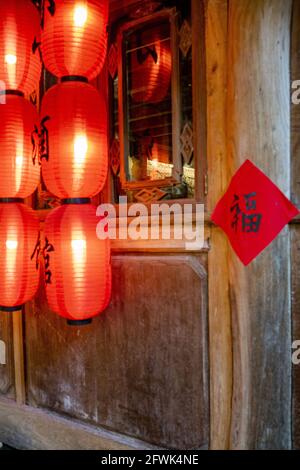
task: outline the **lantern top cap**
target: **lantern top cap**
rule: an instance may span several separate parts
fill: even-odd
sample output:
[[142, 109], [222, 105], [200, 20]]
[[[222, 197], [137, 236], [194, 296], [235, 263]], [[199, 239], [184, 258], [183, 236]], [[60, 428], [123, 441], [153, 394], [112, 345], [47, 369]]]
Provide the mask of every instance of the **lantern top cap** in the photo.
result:
[[22, 310], [23, 306], [24, 305], [20, 305], [18, 306], [10, 307], [0, 306], [0, 311], [5, 312], [11, 313], [12, 312]]
[[88, 325], [92, 323], [92, 318], [88, 318], [90, 319], [80, 320], [67, 320], [67, 324], [70, 326], [84, 326]]
[[17, 96], [24, 97], [24, 93], [18, 90], [8, 89], [4, 90], [0, 90], [0, 96], [3, 95], [13, 95]]

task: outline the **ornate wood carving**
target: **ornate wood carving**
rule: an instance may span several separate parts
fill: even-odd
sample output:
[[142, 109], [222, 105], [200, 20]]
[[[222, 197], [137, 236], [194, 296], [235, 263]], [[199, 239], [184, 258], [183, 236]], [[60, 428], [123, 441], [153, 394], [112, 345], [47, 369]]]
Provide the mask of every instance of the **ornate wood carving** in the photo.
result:
[[155, 202], [161, 200], [167, 193], [164, 191], [158, 188], [145, 188], [141, 190], [134, 194], [136, 201], [146, 204], [150, 202]]
[[119, 172], [120, 168], [120, 144], [118, 139], [114, 139], [111, 145], [110, 152], [110, 163], [112, 171], [116, 177]]
[[117, 46], [116, 44], [112, 44], [109, 51], [108, 56], [108, 70], [112, 79], [115, 79], [118, 69], [118, 53]]
[[181, 153], [183, 157], [186, 164], [189, 164], [192, 157], [194, 151], [193, 136], [193, 129], [191, 123], [186, 123], [183, 129], [180, 137], [181, 145]]
[[187, 20], [184, 20], [184, 21], [180, 29], [178, 34], [180, 39], [179, 42], [179, 47], [184, 57], [187, 57], [188, 54], [192, 45], [192, 29], [190, 25]]

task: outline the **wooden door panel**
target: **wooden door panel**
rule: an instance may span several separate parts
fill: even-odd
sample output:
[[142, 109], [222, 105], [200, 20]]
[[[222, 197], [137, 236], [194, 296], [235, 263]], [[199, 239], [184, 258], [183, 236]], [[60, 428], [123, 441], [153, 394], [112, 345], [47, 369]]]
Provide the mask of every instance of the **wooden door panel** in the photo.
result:
[[208, 444], [208, 432], [207, 329], [206, 325], [207, 285], [205, 259], [194, 255], [124, 255], [113, 256], [113, 297], [109, 308], [103, 315], [93, 320], [92, 325], [80, 328], [67, 327], [65, 320], [55, 315], [47, 308], [43, 290], [28, 309], [26, 317], [26, 343], [28, 400], [30, 405], [43, 407], [100, 425], [124, 434], [136, 437], [151, 443], [168, 447], [199, 447]]

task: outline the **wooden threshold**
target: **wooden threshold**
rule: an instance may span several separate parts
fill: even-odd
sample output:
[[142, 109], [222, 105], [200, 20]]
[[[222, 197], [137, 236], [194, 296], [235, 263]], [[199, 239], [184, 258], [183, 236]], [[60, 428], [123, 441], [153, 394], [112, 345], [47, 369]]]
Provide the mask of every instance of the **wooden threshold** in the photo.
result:
[[89, 425], [83, 424], [79, 421], [63, 417], [55, 413], [49, 411], [38, 409], [25, 405], [20, 405], [13, 401], [0, 397], [0, 441], [14, 448], [24, 450], [158, 450], [159, 448], [139, 440], [125, 436]]

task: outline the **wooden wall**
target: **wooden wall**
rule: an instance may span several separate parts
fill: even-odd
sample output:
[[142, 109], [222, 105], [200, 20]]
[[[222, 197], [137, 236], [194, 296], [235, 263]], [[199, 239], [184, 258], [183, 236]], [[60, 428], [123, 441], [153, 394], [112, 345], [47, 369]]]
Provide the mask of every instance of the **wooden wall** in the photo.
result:
[[[291, 448], [291, 406], [292, 388], [291, 365], [291, 334], [290, 231], [287, 227], [274, 242], [247, 268], [243, 266], [227, 243], [223, 233], [216, 228], [211, 228], [209, 264], [210, 373], [211, 393], [211, 448], [253, 449]], [[210, 0], [206, 3], [208, 126], [209, 209], [213, 209], [215, 204], [228, 185], [230, 177], [248, 157], [271, 177], [286, 194], [290, 196], [290, 45], [291, 1], [253, 0]]]
[[[291, 365], [290, 252], [289, 229], [285, 228], [279, 236], [255, 261], [245, 268], [231, 250], [229, 255], [231, 308], [232, 314], [234, 367], [231, 436], [231, 447], [235, 449], [253, 448], [258, 449], [282, 449], [291, 447]], [[229, 31], [228, 58], [229, 81], [228, 86], [228, 163], [232, 174], [248, 157], [255, 163], [289, 196], [290, 190], [290, 48], [291, 0], [230, 0], [228, 24]]]
[[125, 254], [113, 256], [113, 297], [109, 308], [101, 317], [94, 319], [92, 325], [84, 328], [70, 328], [63, 319], [48, 310], [43, 289], [27, 311], [25, 333], [28, 404], [56, 411], [161, 446], [173, 448], [197, 448], [208, 445], [208, 421], [207, 354], [207, 330], [206, 326], [207, 308], [207, 270], [205, 257], [193, 255], [144, 255]]
[[[292, 302], [293, 324], [293, 341], [300, 341], [300, 224], [292, 226], [291, 237], [292, 273]], [[300, 105], [292, 105], [292, 127], [291, 131], [292, 145], [292, 200], [300, 208]], [[292, 28], [292, 52], [291, 56], [292, 74], [292, 81], [296, 80], [300, 80], [300, 0], [294, 0]], [[293, 378], [294, 382], [293, 387], [293, 440], [294, 448], [300, 449], [300, 365], [296, 365], [293, 370]]]

